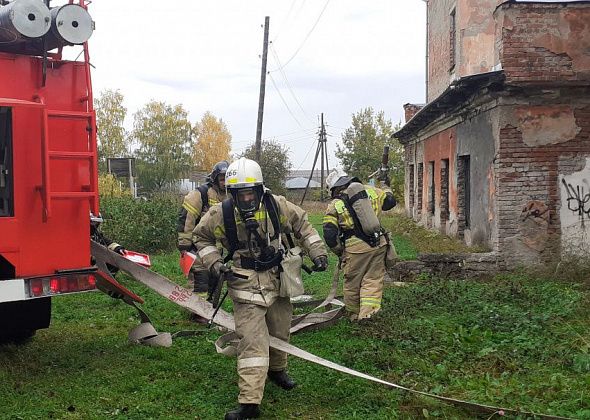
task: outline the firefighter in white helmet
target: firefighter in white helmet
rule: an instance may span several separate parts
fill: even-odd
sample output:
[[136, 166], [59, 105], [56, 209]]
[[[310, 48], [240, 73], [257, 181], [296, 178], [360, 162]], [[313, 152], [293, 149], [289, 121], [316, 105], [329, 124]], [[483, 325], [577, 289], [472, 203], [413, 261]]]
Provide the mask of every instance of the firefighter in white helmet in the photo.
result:
[[[271, 194], [264, 186], [261, 168], [256, 162], [245, 158], [240, 158], [229, 166], [226, 175], [226, 185], [231, 197], [210, 209], [195, 228], [193, 240], [204, 264], [216, 278], [223, 272], [229, 274], [227, 285], [233, 303], [236, 331], [239, 338], [237, 368], [239, 379], [239, 407], [227, 413], [225, 419], [242, 419], [258, 417], [260, 412], [258, 407], [262, 400], [266, 377], [285, 390], [291, 390], [296, 384], [287, 374], [287, 353], [269, 348], [269, 337], [273, 336], [288, 342], [292, 311], [289, 297], [281, 293], [279, 271], [286, 256], [285, 249], [295, 250], [293, 237], [313, 261], [315, 270], [322, 271], [327, 268], [327, 251], [320, 236], [308, 220], [306, 212], [283, 197]], [[230, 273], [216, 245], [217, 240], [229, 251], [225, 262], [233, 261], [233, 266]]]
[[326, 182], [333, 199], [326, 210], [323, 222], [324, 239], [332, 251], [339, 256], [344, 268], [344, 303], [350, 319], [354, 321], [369, 318], [380, 310], [383, 291], [387, 248], [393, 249], [393, 245], [381, 225], [379, 218], [383, 210], [390, 210], [397, 204], [389, 186], [389, 179], [386, 175], [382, 180], [382, 188], [363, 185], [357, 177], [350, 176], [339, 168], [328, 175]]
[[[177, 226], [178, 236], [178, 248], [182, 253], [187, 251], [196, 253], [196, 249], [192, 241], [192, 233], [201, 218], [208, 210], [213, 205], [221, 202], [226, 198], [225, 179], [226, 172], [229, 165], [227, 161], [220, 161], [214, 165], [211, 172], [207, 177], [207, 182], [185, 196], [182, 206], [179, 213]], [[189, 286], [192, 287], [194, 292], [203, 297], [207, 296], [210, 286], [210, 273], [202, 264], [198, 257], [193, 264], [188, 275]], [[194, 316], [192, 317], [198, 321], [207, 321]]]

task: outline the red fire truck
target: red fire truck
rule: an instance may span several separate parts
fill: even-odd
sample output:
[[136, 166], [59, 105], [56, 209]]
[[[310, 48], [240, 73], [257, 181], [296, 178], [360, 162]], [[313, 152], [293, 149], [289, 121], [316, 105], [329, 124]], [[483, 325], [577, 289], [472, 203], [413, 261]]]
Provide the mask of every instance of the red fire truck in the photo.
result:
[[[0, 341], [31, 337], [37, 329], [49, 327], [51, 313], [51, 300], [53, 296], [96, 289], [96, 269], [91, 266], [89, 213], [98, 214], [97, 150], [96, 129], [87, 40], [95, 26], [87, 11], [87, 0], [69, 2], [53, 8], [41, 0], [15, 0], [0, 7]], [[83, 61], [69, 61], [62, 59], [62, 46], [83, 45]]]

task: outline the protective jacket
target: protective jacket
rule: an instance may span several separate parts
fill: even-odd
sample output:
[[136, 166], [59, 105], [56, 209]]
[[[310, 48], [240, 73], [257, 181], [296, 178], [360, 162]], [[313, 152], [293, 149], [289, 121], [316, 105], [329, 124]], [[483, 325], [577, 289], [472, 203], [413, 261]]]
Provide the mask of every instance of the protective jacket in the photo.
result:
[[[254, 271], [249, 263], [260, 255], [261, 250], [257, 241], [252, 236], [249, 248], [248, 243], [248, 235], [244, 224], [237, 210], [233, 210], [237, 229], [238, 246], [233, 255], [233, 265], [234, 279], [228, 284], [230, 297], [237, 301], [265, 306], [270, 306], [278, 296], [279, 289], [278, 278], [279, 271], [277, 266], [266, 271]], [[264, 205], [255, 213], [255, 217], [259, 224], [258, 232], [262, 238], [270, 238], [270, 244], [275, 250], [279, 250], [279, 236], [283, 246], [288, 243], [285, 234], [291, 234], [306, 251], [312, 260], [321, 255], [327, 255], [327, 251], [318, 233], [308, 220], [306, 212], [281, 196], [272, 195], [278, 207], [281, 232], [280, 236], [276, 235], [269, 216]], [[193, 240], [199, 252], [199, 256], [205, 267], [209, 269], [218, 261], [222, 261], [222, 257], [218, 249], [215, 245], [218, 240], [228, 250], [232, 247], [226, 236], [221, 203], [210, 208], [194, 231]]]
[[178, 248], [182, 251], [189, 251], [193, 246], [192, 239], [193, 231], [203, 215], [212, 206], [223, 201], [226, 197], [225, 191], [220, 192], [217, 187], [210, 183], [207, 183], [199, 187], [185, 196], [178, 218], [177, 230], [178, 232]]

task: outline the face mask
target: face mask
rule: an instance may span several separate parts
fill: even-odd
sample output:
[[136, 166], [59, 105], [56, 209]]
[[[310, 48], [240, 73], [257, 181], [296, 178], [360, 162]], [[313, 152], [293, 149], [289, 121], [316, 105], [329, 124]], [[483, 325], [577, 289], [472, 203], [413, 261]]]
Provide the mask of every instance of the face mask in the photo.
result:
[[258, 197], [257, 192], [253, 189], [250, 188], [246, 189], [242, 189], [237, 192], [237, 205], [238, 209], [242, 214], [251, 213], [253, 214], [258, 208]]

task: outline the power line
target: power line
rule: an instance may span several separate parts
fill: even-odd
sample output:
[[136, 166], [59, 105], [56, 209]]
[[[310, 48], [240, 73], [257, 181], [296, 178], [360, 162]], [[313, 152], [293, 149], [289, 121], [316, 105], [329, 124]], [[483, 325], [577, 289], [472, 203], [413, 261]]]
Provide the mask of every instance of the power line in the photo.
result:
[[[320, 13], [314, 24], [310, 30], [305, 37], [303, 41], [292, 56], [287, 60], [281, 68], [285, 67], [292, 61], [302, 48], [307, 40], [314, 30], [319, 22], [328, 5], [330, 2], [330, 0], [327, 0], [326, 3]], [[280, 69], [276, 69], [272, 71], [270, 72], [273, 72], [278, 70]]]
[[[297, 138], [293, 138], [286, 141], [283, 141], [277, 140], [277, 143], [281, 145], [289, 145], [295, 143], [299, 143], [303, 140], [309, 139], [311, 136], [311, 132], [310, 134], [302, 136]], [[253, 146], [254, 142], [251, 142], [250, 144], [242, 146], [235, 148], [235, 150], [239, 151], [243, 151]], [[274, 136], [270, 136], [262, 139], [262, 142], [273, 140], [275, 140]], [[234, 150], [233, 144], [232, 146], [232, 150]]]
[[274, 135], [274, 137], [286, 137], [294, 135], [297, 135], [301, 133], [308, 132], [314, 132], [318, 129], [315, 127], [310, 127], [302, 130], [298, 130], [287, 133], [285, 133]]
[[313, 122], [309, 117], [303, 108], [300, 102], [295, 94], [289, 81], [284, 71], [282, 66], [277, 52], [273, 45], [271, 43], [271, 51], [275, 60], [276, 60], [278, 67], [287, 87], [293, 98], [302, 112], [303, 116], [309, 121]]
[[331, 127], [344, 131], [348, 129], [349, 128], [351, 127], [346, 128], [340, 127], [334, 125], [328, 124], [326, 124], [327, 127]]
[[298, 138], [290, 139], [286, 141], [283, 141], [282, 144], [290, 144], [294, 143], [299, 142], [302, 140], [307, 139], [311, 137], [311, 133], [310, 135], [303, 136]]
[[302, 129], [304, 128], [297, 118], [295, 116], [286, 102], [280, 91], [277, 86], [274, 79], [270, 73], [269, 72], [269, 76], [274, 87], [277, 92], [278, 93], [281, 100], [287, 109], [289, 113], [294, 120]]
[[[317, 130], [316, 128], [306, 128], [308, 129], [299, 130], [287, 133], [266, 136], [269, 138], [290, 138], [289, 140], [295, 138], [299, 138], [305, 133], [309, 134], [308, 135]], [[248, 143], [252, 143], [255, 141], [251, 139], [242, 140], [236, 141], [232, 140], [231, 143], [232, 145], [236, 145]]]
[[[293, 0], [289, 9], [279, 28], [279, 29], [276, 34], [272, 41], [273, 43], [277, 39], [289, 17], [294, 7], [298, 0]], [[305, 3], [305, 0], [303, 0], [303, 3]]]
[[305, 163], [311, 151], [312, 149], [313, 151], [313, 145], [314, 145], [319, 141], [317, 140], [316, 139], [308, 151], [302, 162], [298, 168], [295, 170], [300, 170], [301, 168]]

